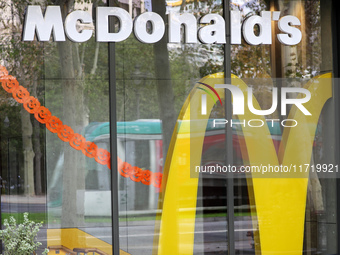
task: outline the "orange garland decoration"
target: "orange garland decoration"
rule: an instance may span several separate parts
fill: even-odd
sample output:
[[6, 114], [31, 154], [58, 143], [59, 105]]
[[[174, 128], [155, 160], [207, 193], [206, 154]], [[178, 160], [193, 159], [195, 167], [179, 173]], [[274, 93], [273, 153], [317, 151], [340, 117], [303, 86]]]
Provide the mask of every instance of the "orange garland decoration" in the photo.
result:
[[[82, 135], [75, 133], [71, 127], [64, 125], [58, 117], [52, 115], [48, 108], [41, 105], [38, 99], [30, 95], [27, 89], [19, 85], [19, 84], [15, 77], [8, 75], [8, 71], [5, 67], [0, 65], [0, 81], [3, 89], [9, 93], [12, 93], [13, 98], [19, 103], [23, 104], [24, 109], [31, 114], [34, 114], [35, 118], [41, 123], [46, 125], [46, 127], [51, 133], [56, 133], [61, 140], [68, 143], [73, 148], [82, 152], [86, 156], [90, 158], [94, 158], [97, 163], [107, 166], [111, 170], [110, 159], [110, 152], [104, 149], [100, 148], [94, 143], [86, 140]], [[135, 182], [140, 182], [145, 185], [152, 185], [158, 188], [161, 188], [162, 177], [162, 173], [154, 173], [149, 170], [144, 170], [136, 166], [132, 166], [128, 163], [122, 161], [118, 156], [117, 160], [118, 166], [118, 171], [122, 176], [130, 179]]]

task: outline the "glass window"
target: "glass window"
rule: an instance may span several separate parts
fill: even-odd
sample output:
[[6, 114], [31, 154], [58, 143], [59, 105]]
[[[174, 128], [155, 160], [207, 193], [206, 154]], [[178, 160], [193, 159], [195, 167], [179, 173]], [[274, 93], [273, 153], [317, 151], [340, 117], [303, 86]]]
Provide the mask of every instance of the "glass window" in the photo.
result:
[[[41, 254], [45, 247], [50, 249], [50, 254], [69, 254], [77, 253], [112, 254], [113, 209], [119, 214], [119, 246], [121, 254], [262, 254], [270, 253], [335, 254], [337, 250], [337, 176], [325, 173], [331, 167], [336, 169], [336, 98], [332, 77], [333, 61], [331, 1], [235, 0], [230, 1], [192, 0], [121, 0], [115, 1], [40, 1], [38, 6], [29, 8], [31, 1], [0, 1], [2, 21], [0, 39], [1, 58], [0, 127], [1, 220], [13, 216], [21, 223], [25, 211], [31, 219], [44, 224], [37, 237], [42, 244], [37, 253]], [[99, 42], [98, 30], [108, 28], [97, 25], [97, 9], [109, 5], [131, 20], [131, 33], [123, 40], [118, 40], [109, 51], [107, 42]], [[48, 40], [43, 41], [44, 31], [37, 25], [34, 41], [22, 41], [22, 33], [31, 8], [36, 8], [35, 18], [44, 13], [46, 18], [53, 10], [57, 13], [50, 19], [55, 25]], [[110, 36], [121, 34], [125, 20], [110, 17], [104, 20], [110, 24]], [[114, 140], [117, 144], [117, 165], [111, 167], [110, 144]], [[116, 96], [115, 109], [110, 109], [109, 78], [114, 84]], [[75, 11], [82, 11], [83, 19], [76, 19], [75, 30], [68, 26]], [[84, 43], [71, 39], [72, 33], [80, 35], [93, 34]], [[111, 205], [112, 191], [118, 191], [118, 206]], [[65, 41], [54, 40], [60, 28], [66, 37]], [[266, 170], [283, 168], [278, 178]], [[116, 137], [110, 137], [110, 124], [117, 127]], [[118, 183], [111, 184], [112, 174], [118, 172]], [[284, 169], [289, 166], [295, 173], [286, 177]], [[116, 117], [116, 123], [109, 123], [112, 112]], [[263, 176], [245, 170], [257, 169]], [[114, 69], [109, 72], [109, 63], [114, 63]], [[157, 33], [162, 39], [154, 39]]]

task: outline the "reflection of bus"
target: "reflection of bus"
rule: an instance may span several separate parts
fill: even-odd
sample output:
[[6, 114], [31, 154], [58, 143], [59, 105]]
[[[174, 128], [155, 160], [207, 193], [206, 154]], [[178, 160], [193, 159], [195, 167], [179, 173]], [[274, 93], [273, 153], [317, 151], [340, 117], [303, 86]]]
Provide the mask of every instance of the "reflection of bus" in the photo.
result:
[[[146, 169], [155, 173], [162, 172], [163, 164], [162, 137], [161, 120], [150, 120], [144, 120], [121, 122], [117, 122], [117, 142], [118, 156], [121, 160], [145, 170]], [[85, 215], [90, 216], [110, 216], [111, 212], [110, 199], [111, 194], [110, 177], [110, 170], [104, 165], [97, 163], [94, 159], [86, 158], [85, 173], [85, 192], [84, 199]], [[138, 182], [134, 182], [129, 179], [119, 175], [119, 211], [151, 210], [157, 210], [158, 194], [158, 189], [151, 185], [148, 186]], [[209, 119], [206, 131], [202, 154], [202, 160], [201, 165], [218, 164], [224, 165], [224, 154], [225, 128], [221, 125], [214, 127]], [[217, 206], [222, 205], [225, 201], [225, 186], [223, 183], [223, 176], [212, 176], [203, 182], [204, 200], [204, 204], [211, 206]], [[61, 207], [62, 203], [62, 189], [61, 182], [64, 159], [63, 154], [59, 158], [51, 178], [48, 185], [49, 209]], [[100, 148], [109, 150], [109, 140], [110, 127], [108, 122], [103, 123], [91, 123], [85, 130], [85, 136], [86, 140], [94, 142]], [[245, 146], [242, 132], [241, 125], [236, 125], [233, 129], [233, 143], [234, 165], [241, 165], [247, 161], [244, 154], [242, 155], [242, 146]], [[275, 146], [277, 150], [281, 139], [281, 131], [278, 122], [272, 127], [268, 125]], [[221, 192], [216, 196], [217, 183], [221, 183]], [[243, 177], [239, 186], [246, 188], [246, 183]], [[244, 204], [248, 202], [245, 200], [234, 204]], [[217, 177], [222, 180], [216, 180]], [[210, 197], [210, 194], [216, 193]]]
[[[147, 169], [153, 172], [161, 172], [163, 167], [161, 124], [160, 120], [140, 120], [128, 122], [117, 122], [117, 141], [118, 157], [123, 161], [143, 169]], [[110, 171], [106, 165], [102, 165], [90, 158], [86, 158], [86, 162], [84, 167], [85, 175], [85, 190], [84, 201], [85, 215], [90, 216], [111, 216], [110, 195], [111, 197], [110, 175]], [[151, 185], [149, 186], [139, 183], [134, 182], [119, 175], [119, 187], [120, 211], [126, 211], [148, 209], [157, 209], [158, 193], [158, 189]], [[58, 159], [55, 167], [48, 184], [48, 204], [49, 210], [59, 211], [54, 208], [60, 208], [62, 205], [62, 174], [65, 155], [61, 154]], [[87, 141], [92, 141], [99, 147], [109, 151], [110, 146], [110, 126], [108, 122], [102, 123], [92, 123], [85, 128], [85, 137]]]

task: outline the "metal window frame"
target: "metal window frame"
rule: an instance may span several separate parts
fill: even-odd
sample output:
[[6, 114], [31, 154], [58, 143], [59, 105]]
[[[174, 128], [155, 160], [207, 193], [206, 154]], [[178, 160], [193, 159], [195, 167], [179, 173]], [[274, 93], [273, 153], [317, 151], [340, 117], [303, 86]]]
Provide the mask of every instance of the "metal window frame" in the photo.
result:
[[[113, 42], [108, 43], [109, 63], [109, 107], [110, 123], [110, 151], [111, 155], [110, 159], [111, 169], [111, 201], [112, 223], [112, 255], [120, 255], [119, 242], [119, 211], [118, 204], [119, 206], [118, 185], [118, 180], [117, 157], [117, 131], [116, 100], [116, 71], [115, 66], [116, 62], [115, 55], [115, 43]], [[114, 28], [114, 21], [111, 19], [109, 19], [109, 29], [111, 32]], [[115, 6], [115, 0], [110, 0], [107, 2], [108, 6]]]
[[[234, 220], [235, 222], [234, 213], [234, 180], [232, 176], [227, 176], [227, 235], [228, 255], [235, 255], [235, 229]], [[231, 84], [231, 54], [230, 35], [231, 31], [230, 26], [230, 0], [223, 0], [223, 14], [225, 22], [226, 34], [226, 43], [224, 47], [224, 80], [225, 84]], [[228, 125], [225, 125], [225, 150], [226, 154], [225, 159], [225, 165], [233, 165], [233, 146], [232, 131], [232, 127]], [[224, 101], [225, 105], [225, 119], [232, 119], [232, 107], [231, 92], [225, 88], [225, 97]]]
[[[340, 121], [339, 122], [340, 114], [340, 106], [339, 102], [340, 94], [339, 86], [340, 70], [339, 62], [340, 58], [340, 50], [339, 52], [340, 40], [339, 36], [340, 32], [340, 16], [336, 13], [340, 8], [340, 2], [336, 0], [332, 0], [331, 20], [332, 32], [332, 40], [333, 62], [333, 71], [334, 77], [333, 81], [334, 85], [334, 100], [335, 108], [334, 117], [335, 127], [339, 127]], [[340, 234], [339, 236], [340, 230], [340, 202], [338, 202], [336, 206], [337, 232], [337, 238], [338, 242], [337, 253], [340, 255], [339, 247], [340, 241]], [[336, 164], [340, 164], [340, 137], [338, 132], [335, 132], [335, 156]], [[339, 199], [340, 195], [340, 179], [336, 179], [336, 195]]]

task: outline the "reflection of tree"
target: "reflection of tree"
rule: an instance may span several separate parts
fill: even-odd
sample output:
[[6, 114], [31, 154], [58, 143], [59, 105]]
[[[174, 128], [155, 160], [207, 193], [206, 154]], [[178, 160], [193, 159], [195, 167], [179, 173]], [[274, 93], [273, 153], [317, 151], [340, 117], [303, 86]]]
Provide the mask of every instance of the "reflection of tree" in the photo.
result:
[[[83, 128], [88, 124], [88, 111], [86, 105], [85, 90], [89, 100], [97, 97], [98, 87], [104, 95], [103, 83], [107, 88], [107, 82], [99, 82], [107, 80], [107, 72], [99, 73], [97, 66], [105, 64], [107, 70], [107, 55], [99, 51], [100, 46], [94, 44], [94, 39], [82, 44], [73, 43], [69, 41], [57, 43], [22, 42], [20, 37], [23, 21], [25, 8], [33, 2], [29, 1], [10, 1], [2, 0], [0, 2], [3, 12], [7, 11], [11, 19], [2, 21], [4, 29], [7, 33], [2, 33], [1, 42], [1, 53], [6, 66], [11, 74], [16, 77], [22, 86], [26, 87], [33, 96], [38, 97], [43, 96], [39, 88], [43, 86], [41, 77], [56, 78], [61, 78], [61, 91], [56, 86], [46, 97], [52, 107], [60, 111], [57, 115], [62, 119], [63, 123], [69, 126], [77, 133], [81, 133]], [[67, 145], [62, 149], [52, 142], [48, 148], [51, 153], [63, 151], [65, 157], [64, 161], [62, 187], [63, 192], [62, 225], [70, 227], [78, 226], [78, 220], [83, 221], [83, 210], [79, 207], [83, 202], [79, 192], [84, 191], [85, 187], [84, 157]], [[42, 152], [44, 138], [41, 133], [45, 129], [40, 129], [39, 124], [31, 121], [31, 117], [25, 110], [20, 110], [21, 121], [20, 126], [22, 132], [18, 132], [22, 138], [24, 162], [24, 173], [28, 176], [25, 178], [27, 189], [27, 194], [33, 195], [34, 193], [41, 194], [42, 190], [43, 174], [40, 166], [43, 165]], [[68, 13], [75, 9], [75, 1], [69, 0], [60, 0], [53, 3], [60, 5], [64, 20]], [[96, 81], [100, 84], [92, 94], [89, 88], [95, 86]], [[40, 5], [43, 10], [49, 1], [41, 1]], [[95, 110], [98, 117], [98, 110], [91, 105], [92, 114]], [[13, 119], [10, 115], [11, 127], [14, 127]], [[2, 100], [0, 108], [5, 108]], [[101, 115], [97, 119], [105, 120]], [[86, 80], [88, 77], [97, 81]], [[13, 112], [7, 107], [6, 112]], [[77, 1], [82, 3], [87, 1]], [[103, 111], [102, 107], [99, 112]], [[88, 50], [93, 48], [93, 51]]]
[[217, 65], [213, 60], [209, 59], [208, 59], [200, 69], [200, 76], [203, 77], [209, 74], [215, 74], [213, 73], [223, 72], [223, 66], [221, 65]]
[[[284, 11], [289, 12], [290, 9], [294, 9], [296, 13], [292, 14], [297, 16], [301, 21], [302, 25], [301, 30], [303, 33], [303, 37], [302, 41], [299, 45], [292, 47], [287, 47], [287, 49], [290, 48], [290, 55], [284, 67], [285, 71], [284, 73], [286, 77], [294, 77], [311, 78], [315, 76], [320, 72], [321, 59], [321, 37], [320, 14], [320, 5], [319, 1], [303, 1], [298, 3], [301, 5], [296, 8], [286, 6]], [[296, 50], [294, 50], [296, 46]]]
[[[24, 13], [27, 4], [31, 4], [31, 1], [10, 1], [1, 0], [0, 4], [2, 12], [11, 18], [2, 20], [2, 25], [1, 46], [2, 60], [5, 61], [6, 66], [10, 73], [17, 78], [20, 84], [28, 89], [31, 95], [38, 97], [39, 76], [41, 75], [42, 59], [42, 55], [43, 49], [41, 44], [36, 42], [29, 43], [21, 42], [21, 28], [23, 23]], [[32, 124], [30, 114], [21, 107], [20, 113], [21, 119], [21, 130], [24, 173], [20, 175], [25, 178], [25, 191], [27, 195], [42, 194], [43, 190], [42, 185], [42, 172], [41, 133], [39, 125], [35, 119]], [[11, 107], [10, 103], [7, 107]], [[15, 104], [16, 108], [19, 105]]]
[[[256, 46], [247, 44], [243, 39], [242, 44], [238, 45], [231, 45], [231, 65], [232, 73], [236, 75], [241, 78], [266, 78], [271, 77], [270, 58], [270, 45], [258, 45]], [[245, 3], [231, 4], [231, 9], [240, 11], [242, 16], [243, 20], [250, 16], [254, 15], [258, 15], [262, 11], [268, 11], [269, 7], [268, 2], [261, 0], [259, 1], [245, 1]], [[255, 29], [259, 29], [256, 26]]]
[[[82, 128], [87, 125], [86, 111], [84, 103], [84, 76], [80, 53], [78, 44], [73, 43], [67, 39], [65, 42], [59, 42], [58, 45], [60, 62], [63, 93], [63, 105], [68, 106], [63, 108], [63, 121], [73, 128], [76, 133], [80, 132]], [[78, 221], [77, 217], [79, 210], [77, 212], [77, 204], [84, 204], [76, 201], [82, 198], [77, 196], [77, 190], [81, 191], [85, 189], [85, 178], [83, 157], [69, 146], [65, 144], [64, 149], [63, 185], [62, 225], [63, 226], [78, 226]], [[70, 0], [63, 0], [58, 2], [61, 7], [63, 21], [69, 12], [73, 10], [74, 6], [74, 1]], [[80, 208], [80, 215], [82, 211]]]
[[[167, 39], [165, 35], [160, 41], [153, 46], [154, 56], [155, 74], [157, 81], [157, 92], [159, 101], [160, 115], [162, 121], [163, 143], [163, 155], [167, 155], [167, 152], [175, 125], [177, 116], [175, 115], [174, 98], [173, 90], [172, 86], [170, 68], [169, 58], [169, 54], [167, 46]], [[164, 1], [153, 1], [153, 11], [161, 15], [164, 21], [166, 10]], [[166, 158], [163, 156], [164, 160]]]

